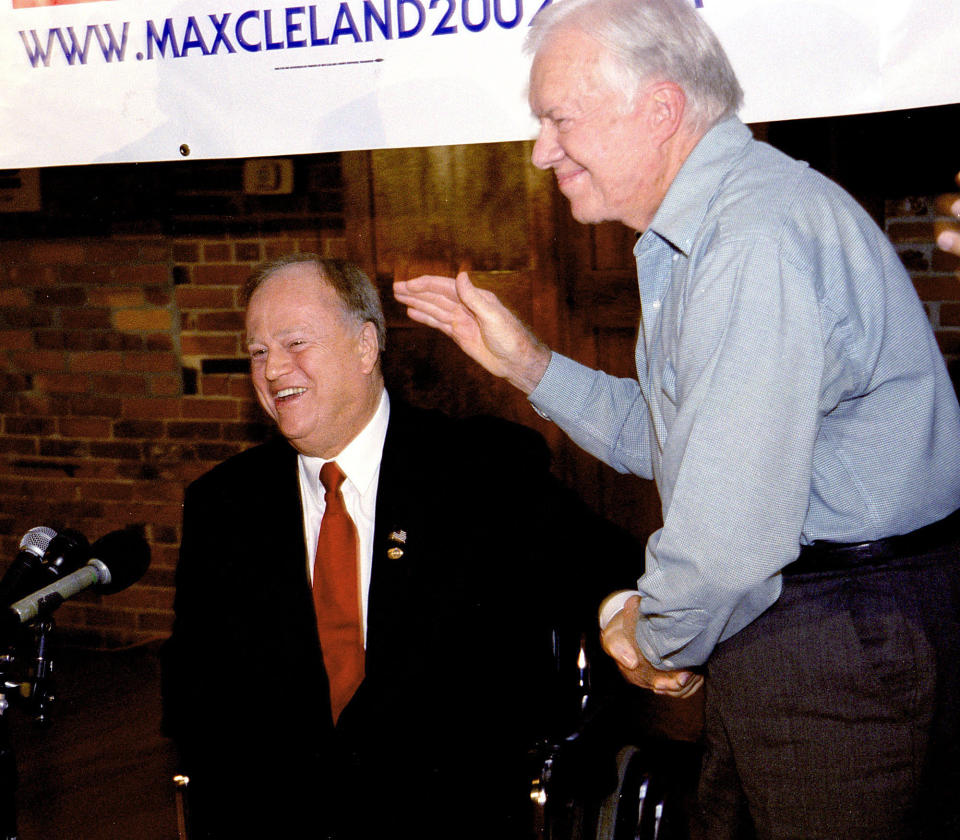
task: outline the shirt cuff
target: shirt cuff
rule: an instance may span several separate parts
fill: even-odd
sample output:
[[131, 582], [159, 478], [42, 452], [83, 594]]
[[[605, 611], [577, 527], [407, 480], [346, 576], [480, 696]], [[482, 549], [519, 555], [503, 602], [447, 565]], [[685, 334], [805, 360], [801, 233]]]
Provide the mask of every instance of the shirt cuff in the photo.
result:
[[607, 596], [601, 604], [599, 611], [599, 625], [601, 630], [604, 630], [617, 613], [621, 611], [626, 603], [631, 597], [640, 595], [639, 591], [635, 590], [619, 590]]

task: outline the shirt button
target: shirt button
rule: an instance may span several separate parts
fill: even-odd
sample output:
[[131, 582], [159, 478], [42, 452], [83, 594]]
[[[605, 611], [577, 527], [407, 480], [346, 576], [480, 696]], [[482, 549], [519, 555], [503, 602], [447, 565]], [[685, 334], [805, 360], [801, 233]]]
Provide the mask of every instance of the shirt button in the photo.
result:
[[658, 311], [661, 305], [661, 301], [659, 300], [654, 300], [651, 304], [651, 308]]

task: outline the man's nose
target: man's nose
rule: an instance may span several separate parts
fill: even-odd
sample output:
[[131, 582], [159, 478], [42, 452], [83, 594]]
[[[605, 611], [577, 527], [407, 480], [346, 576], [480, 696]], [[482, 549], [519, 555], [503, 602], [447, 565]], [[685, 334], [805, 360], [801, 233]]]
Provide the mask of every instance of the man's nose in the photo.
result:
[[291, 369], [291, 362], [290, 355], [284, 348], [275, 348], [267, 351], [267, 356], [264, 371], [266, 378], [271, 381], [275, 380]]
[[531, 155], [532, 164], [541, 169], [548, 169], [563, 157], [563, 151], [557, 140], [557, 129], [550, 123], [544, 120], [541, 124], [540, 130]]

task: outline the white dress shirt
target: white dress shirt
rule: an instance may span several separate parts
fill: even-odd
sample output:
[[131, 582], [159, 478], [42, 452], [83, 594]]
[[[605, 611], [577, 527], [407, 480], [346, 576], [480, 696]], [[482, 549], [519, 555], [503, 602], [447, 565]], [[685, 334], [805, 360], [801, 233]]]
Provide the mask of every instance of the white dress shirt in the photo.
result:
[[[373, 543], [377, 493], [381, 460], [389, 417], [389, 399], [384, 389], [375, 414], [361, 432], [333, 459], [346, 477], [341, 488], [347, 510], [357, 529], [359, 541], [359, 571], [358, 580], [361, 591], [361, 620], [365, 639], [367, 627], [367, 606], [373, 556]], [[324, 493], [319, 482], [319, 473], [326, 460], [301, 454], [298, 457], [299, 475], [307, 550], [307, 565], [309, 578], [312, 584], [317, 541], [321, 522], [325, 508]]]

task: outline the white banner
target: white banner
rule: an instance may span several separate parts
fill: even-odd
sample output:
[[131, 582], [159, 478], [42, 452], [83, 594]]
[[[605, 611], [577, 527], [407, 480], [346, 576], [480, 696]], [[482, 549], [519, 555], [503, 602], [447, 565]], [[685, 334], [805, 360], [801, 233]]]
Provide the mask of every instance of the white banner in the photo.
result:
[[[212, 157], [255, 157], [353, 149], [436, 145], [528, 139], [536, 132], [526, 101], [528, 61], [520, 49], [528, 24], [545, 0], [312, 0], [262, 0], [258, 6], [249, 0], [99, 0], [40, 6], [52, 0], [0, 0], [0, 168]], [[748, 122], [885, 110], [960, 102], [960, 74], [956, 66], [960, 33], [960, 0], [695, 0], [728, 51], [747, 95], [742, 117]]]

